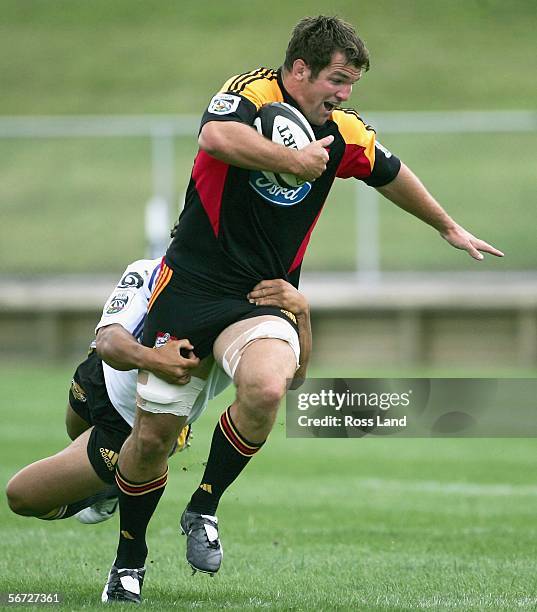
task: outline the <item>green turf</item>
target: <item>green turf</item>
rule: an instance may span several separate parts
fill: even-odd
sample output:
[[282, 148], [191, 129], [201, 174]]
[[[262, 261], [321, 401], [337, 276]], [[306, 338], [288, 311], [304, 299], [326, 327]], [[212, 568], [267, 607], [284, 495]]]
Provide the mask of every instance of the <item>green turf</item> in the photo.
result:
[[[2, 88], [0, 115], [182, 113], [200, 114], [212, 93], [228, 75], [260, 65], [279, 66], [292, 25], [303, 15], [333, 11], [357, 25], [371, 50], [372, 69], [357, 86], [350, 102], [366, 116], [374, 110], [535, 109], [534, 83], [528, 76], [537, 72], [537, 57], [533, 50], [537, 5], [529, 0], [408, 1], [382, 0], [363, 4], [350, 0], [289, 2], [285, 0], [178, 3], [174, 1], [83, 0], [1, 0], [2, 20], [0, 27], [0, 69]], [[150, 148], [147, 139], [0, 140], [0, 257], [3, 273], [26, 275], [61, 272], [115, 272], [144, 254], [143, 207], [151, 195]], [[506, 251], [505, 261], [483, 262], [479, 269], [535, 269], [536, 262], [532, 231], [532, 216], [536, 138], [534, 134], [397, 137], [382, 134], [382, 125], [377, 125], [381, 139], [413, 167], [454, 216], [473, 231]], [[387, 204], [382, 204], [381, 229], [382, 267], [389, 270], [476, 269], [476, 263], [438, 241], [434, 233]], [[304, 269], [325, 270], [351, 270], [355, 262], [355, 220], [353, 180], [336, 186], [314, 236]], [[176, 193], [173, 218], [191, 168], [195, 139], [176, 141]]]
[[531, 75], [537, 72], [537, 58], [532, 51], [537, 10], [532, 0], [466, 0], [462, 1], [394, 0], [360, 3], [350, 0], [300, 0], [290, 3], [285, 0], [262, 0], [188, 3], [171, 0], [54, 0], [2, 0], [2, 21], [0, 41], [0, 72], [2, 79], [0, 114], [121, 113], [199, 112], [211, 92], [227, 77], [260, 65], [280, 66], [292, 27], [302, 16], [334, 12], [354, 23], [371, 51], [372, 68], [354, 94], [355, 104], [364, 109], [535, 108], [535, 94]]
[[[28, 141], [0, 141], [0, 198], [3, 222], [0, 226], [0, 258], [5, 272], [23, 275], [51, 272], [114, 272], [124, 268], [125, 262], [144, 256], [143, 220], [145, 204], [151, 196], [150, 147], [148, 140], [123, 138]], [[386, 270], [474, 270], [478, 269], [501, 270], [535, 269], [537, 263], [532, 223], [533, 158], [513, 154], [517, 151], [537, 149], [537, 134], [490, 135], [455, 135], [388, 136], [382, 139], [414, 169], [453, 216], [469, 229], [506, 252], [507, 257], [501, 261], [489, 257], [478, 266], [471, 258], [451, 248], [431, 229], [379, 196], [382, 267]], [[353, 270], [355, 265], [356, 235], [356, 180], [337, 181], [314, 232], [303, 270]], [[176, 141], [176, 193], [174, 219], [180, 197], [186, 188], [195, 151], [195, 139], [182, 138]], [[21, 248], [21, 237], [34, 248]]]
[[[423, 609], [498, 610], [533, 609], [537, 606], [534, 508], [537, 491], [534, 476], [535, 440], [286, 440], [281, 416], [269, 442], [222, 501], [219, 513], [225, 557], [221, 572], [213, 579], [199, 575], [192, 577], [184, 560], [184, 541], [177, 533], [178, 516], [201, 474], [211, 429], [226, 398], [219, 399], [196, 426], [192, 449], [172, 459], [170, 482], [150, 528], [148, 573], [144, 592], [146, 609], [159, 609], [402, 610]], [[70, 520], [50, 524], [10, 515], [2, 502], [0, 506], [0, 535], [3, 551], [0, 561], [0, 590], [62, 592], [67, 600], [63, 609], [102, 609], [98, 603], [100, 591], [114, 553], [117, 519], [97, 526], [84, 526]], [[63, 441], [63, 404], [71, 370], [65, 367], [44, 367], [31, 371], [13, 366], [4, 368], [0, 375], [4, 420], [1, 432], [1, 479], [4, 483], [14, 471], [30, 461], [61, 448]]]

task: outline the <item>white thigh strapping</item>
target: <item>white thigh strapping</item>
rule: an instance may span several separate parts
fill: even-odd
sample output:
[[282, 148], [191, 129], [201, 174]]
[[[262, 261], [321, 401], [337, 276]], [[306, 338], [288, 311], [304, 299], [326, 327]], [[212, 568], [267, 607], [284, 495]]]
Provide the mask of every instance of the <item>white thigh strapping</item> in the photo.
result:
[[213, 364], [203, 389], [196, 399], [186, 423], [190, 424], [197, 420], [202, 413], [204, 412], [208, 405], [208, 402], [219, 394], [233, 382], [215, 362]]
[[147, 375], [147, 381], [144, 385], [140, 379], [140, 374], [137, 384], [137, 406], [142, 410], [154, 413], [158, 413], [173, 414], [177, 416], [189, 416], [193, 405], [196, 399], [205, 386], [205, 381], [199, 378], [191, 377], [190, 382], [185, 385], [177, 385], [168, 383], [150, 372], [145, 372]]
[[255, 340], [272, 338], [282, 340], [288, 343], [294, 353], [296, 361], [296, 369], [298, 369], [300, 362], [300, 351], [299, 338], [297, 332], [291, 324], [282, 319], [275, 319], [262, 322], [247, 330], [238, 336], [227, 348], [224, 352], [222, 358], [222, 367], [227, 375], [233, 379], [244, 350], [246, 346]]

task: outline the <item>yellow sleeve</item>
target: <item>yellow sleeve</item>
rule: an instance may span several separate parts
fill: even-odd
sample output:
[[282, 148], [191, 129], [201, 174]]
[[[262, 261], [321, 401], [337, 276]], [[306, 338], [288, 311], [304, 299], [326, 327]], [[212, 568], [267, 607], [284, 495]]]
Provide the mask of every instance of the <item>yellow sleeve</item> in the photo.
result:
[[253, 103], [258, 109], [265, 104], [273, 102], [283, 102], [283, 95], [278, 84], [276, 70], [265, 68], [260, 68], [252, 71], [231, 77], [224, 85], [220, 91], [233, 94], [239, 94]]
[[375, 131], [363, 121], [356, 111], [349, 109], [340, 109], [334, 111], [332, 115], [332, 119], [338, 126], [339, 131], [345, 142], [346, 146], [351, 147], [355, 146], [360, 148], [369, 162], [372, 171], [375, 161]]

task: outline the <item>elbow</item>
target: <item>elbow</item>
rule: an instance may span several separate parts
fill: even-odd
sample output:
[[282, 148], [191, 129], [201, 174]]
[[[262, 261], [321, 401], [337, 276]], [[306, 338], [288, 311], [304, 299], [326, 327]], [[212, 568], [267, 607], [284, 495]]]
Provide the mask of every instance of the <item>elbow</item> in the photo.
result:
[[110, 331], [108, 327], [104, 327], [97, 330], [96, 341], [96, 351], [99, 357], [104, 361], [107, 359], [110, 347]]
[[103, 354], [103, 351], [105, 343], [106, 342], [104, 337], [105, 335], [103, 332], [103, 328], [100, 328], [97, 333], [96, 338], [96, 351], [98, 355], [102, 358]]
[[200, 149], [212, 156], [217, 157], [222, 151], [224, 147], [224, 140], [215, 122], [211, 122], [204, 125], [198, 137], [198, 142]]
[[139, 362], [139, 352], [142, 347], [132, 335], [121, 324], [111, 324], [98, 329], [96, 337], [96, 351], [101, 360], [113, 368], [121, 371], [134, 369], [140, 367]]

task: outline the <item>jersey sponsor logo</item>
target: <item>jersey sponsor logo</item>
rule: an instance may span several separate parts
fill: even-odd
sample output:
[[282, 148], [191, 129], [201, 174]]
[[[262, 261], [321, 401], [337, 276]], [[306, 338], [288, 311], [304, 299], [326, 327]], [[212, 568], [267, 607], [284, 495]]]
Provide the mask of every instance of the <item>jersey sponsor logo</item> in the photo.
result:
[[86, 394], [83, 388], [73, 379], [71, 383], [71, 391], [75, 399], [82, 402], [86, 402], [87, 400]]
[[135, 272], [129, 272], [124, 275], [120, 282], [117, 286], [119, 289], [134, 288], [139, 289], [144, 283], [143, 279], [139, 273]]
[[240, 96], [230, 95], [232, 94], [219, 93], [213, 97], [209, 105], [208, 110], [209, 113], [220, 115], [230, 114], [236, 111], [241, 100]]
[[105, 315], [113, 315], [118, 313], [126, 309], [129, 304], [134, 293], [126, 291], [124, 292], [117, 293], [110, 299], [105, 311]]
[[375, 143], [375, 147], [377, 148], [384, 153], [385, 157], [388, 158], [392, 157], [392, 153], [377, 140]]
[[278, 185], [269, 180], [259, 171], [251, 171], [249, 181], [250, 186], [255, 192], [272, 205], [286, 207], [296, 205], [303, 201], [310, 191], [312, 187], [311, 182], [306, 182], [298, 187], [288, 188]]

